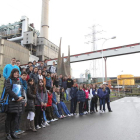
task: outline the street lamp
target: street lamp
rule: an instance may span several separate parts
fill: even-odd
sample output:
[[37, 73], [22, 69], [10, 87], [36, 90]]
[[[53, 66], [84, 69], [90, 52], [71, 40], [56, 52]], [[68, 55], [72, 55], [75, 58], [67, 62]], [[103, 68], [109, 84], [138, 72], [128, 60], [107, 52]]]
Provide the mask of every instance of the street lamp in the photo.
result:
[[104, 74], [103, 61], [103, 46], [105, 43], [107, 41], [111, 39], [116, 39], [116, 36], [114, 36], [110, 38], [101, 38], [105, 40], [104, 41], [102, 45], [102, 78], [104, 84]]

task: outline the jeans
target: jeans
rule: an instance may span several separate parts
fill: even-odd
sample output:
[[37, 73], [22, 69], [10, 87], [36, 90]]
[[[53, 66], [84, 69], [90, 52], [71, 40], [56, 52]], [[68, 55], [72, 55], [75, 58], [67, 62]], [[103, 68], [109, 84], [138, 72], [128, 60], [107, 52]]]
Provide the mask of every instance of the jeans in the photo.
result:
[[85, 111], [88, 111], [88, 99], [86, 99], [85, 102]]
[[59, 119], [60, 117], [60, 115], [58, 111], [57, 105], [53, 103], [52, 105], [53, 107], [53, 111], [54, 115], [56, 115]]
[[68, 96], [68, 100], [71, 100], [71, 98], [70, 94], [71, 88], [67, 88]]
[[46, 114], [45, 110], [44, 112], [43, 110], [43, 117], [44, 121], [47, 121]]
[[83, 102], [80, 102], [79, 105], [79, 114], [83, 113]]
[[21, 121], [21, 117], [22, 113], [18, 113], [15, 118], [15, 131], [19, 130], [20, 123]]
[[66, 99], [68, 102], [69, 99], [68, 92], [69, 91], [65, 90], [66, 94]]
[[61, 104], [59, 103], [57, 103], [58, 111], [60, 115], [62, 115]]
[[15, 128], [16, 122], [15, 124], [16, 118], [18, 115], [17, 113], [7, 113], [7, 115], [5, 123], [5, 130], [6, 134], [10, 134], [15, 132]]
[[52, 106], [48, 106], [47, 105], [46, 110], [47, 119], [50, 120], [54, 119], [53, 110]]
[[61, 101], [60, 103], [62, 108], [66, 115], [70, 114], [70, 113], [65, 103]]
[[102, 110], [102, 106], [103, 104], [103, 109], [105, 112], [105, 99], [101, 98], [100, 99], [100, 110]]
[[110, 102], [110, 95], [108, 95], [105, 100], [106, 100], [108, 111], [111, 111]]
[[71, 99], [70, 111], [71, 113], [75, 113], [77, 105], [77, 98], [76, 97]]

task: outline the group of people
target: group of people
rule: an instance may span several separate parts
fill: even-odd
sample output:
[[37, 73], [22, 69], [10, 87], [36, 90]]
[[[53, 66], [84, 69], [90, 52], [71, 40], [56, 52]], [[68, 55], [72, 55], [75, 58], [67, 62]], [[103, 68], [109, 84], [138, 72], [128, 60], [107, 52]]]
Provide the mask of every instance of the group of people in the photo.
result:
[[[105, 102], [107, 103], [108, 111], [112, 112], [110, 105], [110, 90], [108, 87], [107, 83], [102, 84], [99, 88], [94, 84], [87, 85], [85, 84], [78, 85], [75, 80], [71, 79], [71, 75], [67, 76], [57, 75], [57, 69], [55, 66], [55, 62], [47, 70], [47, 60], [41, 62], [39, 66], [37, 66], [36, 62], [29, 62], [27, 68], [20, 67], [20, 61], [12, 57], [11, 64], [6, 65], [3, 71], [3, 75], [5, 79], [4, 85], [6, 94], [5, 96], [6, 98], [8, 94], [8, 107], [6, 111], [7, 117], [5, 123], [6, 139], [9, 140], [15, 139], [19, 139], [18, 135], [25, 132], [24, 130], [20, 130], [20, 125], [22, 114], [27, 111], [26, 131], [32, 131], [35, 132], [39, 129], [48, 126], [52, 122], [57, 121], [66, 117], [71, 117], [78, 114], [76, 112], [77, 108], [77, 104], [79, 104], [79, 116], [85, 115], [89, 113], [98, 112], [97, 105], [99, 99], [100, 106], [99, 110], [100, 114], [105, 112]], [[64, 101], [70, 102], [70, 111], [68, 108]]]

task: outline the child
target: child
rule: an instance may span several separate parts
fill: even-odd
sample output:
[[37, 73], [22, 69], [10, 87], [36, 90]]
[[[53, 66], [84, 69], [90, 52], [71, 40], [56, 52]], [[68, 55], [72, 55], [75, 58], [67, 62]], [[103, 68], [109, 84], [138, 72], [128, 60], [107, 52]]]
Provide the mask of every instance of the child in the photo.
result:
[[60, 103], [63, 110], [67, 116], [71, 116], [69, 110], [68, 110], [66, 105], [63, 101], [65, 100], [64, 95], [64, 88], [61, 88], [60, 91]]
[[[104, 85], [100, 85], [99, 89], [97, 91], [98, 97], [99, 95], [100, 105], [100, 113], [104, 113], [105, 111], [105, 99], [107, 94], [105, 88], [105, 86]], [[103, 111], [102, 108], [102, 104], [103, 106]]]
[[18, 113], [18, 116], [16, 118], [16, 122], [18, 122], [18, 125], [16, 125], [16, 129], [15, 133], [19, 135], [20, 134], [24, 133], [25, 131], [19, 129], [21, 119], [22, 113], [23, 112], [25, 111], [25, 106], [27, 102], [27, 95], [26, 97], [27, 91], [27, 81], [26, 83], [27, 73], [26, 72], [22, 72], [21, 75], [20, 80], [23, 90], [23, 94], [24, 92], [25, 99], [22, 100], [23, 107], [23, 111], [20, 113]]
[[86, 100], [85, 98], [85, 103], [84, 107], [85, 105], [85, 110], [84, 114], [88, 114], [88, 103], [89, 97], [89, 93], [88, 86], [87, 88], [85, 84], [83, 91], [84, 89]]
[[88, 87], [89, 94], [88, 101], [88, 113], [90, 113], [91, 107], [91, 102], [93, 96], [91, 91], [90, 93], [91, 90], [91, 87]]
[[42, 70], [40, 68], [38, 71], [38, 77], [39, 79], [43, 79], [42, 72]]
[[39, 82], [36, 96], [37, 98], [36, 99], [35, 114], [35, 123], [36, 129], [38, 129], [42, 127], [44, 127], [46, 126], [42, 124], [43, 110], [47, 109], [46, 108], [48, 98], [46, 89], [42, 79], [40, 79]]
[[43, 80], [45, 87], [46, 85], [46, 72], [44, 71], [42, 71]]
[[[8, 109], [6, 113], [7, 113], [7, 115], [5, 123], [6, 139], [8, 140], [13, 138], [15, 139], [19, 139], [19, 138], [15, 133], [15, 126], [19, 123], [17, 122], [16, 121], [16, 116], [17, 116], [22, 112], [23, 106], [22, 108], [22, 103], [21, 101], [25, 98], [23, 94], [23, 92], [21, 92], [21, 97], [19, 96], [14, 92], [13, 91], [14, 86], [12, 85], [21, 85], [19, 78], [19, 70], [17, 69], [13, 69], [11, 72], [10, 76], [6, 82], [5, 87], [6, 85], [6, 90], [9, 97], [8, 100], [9, 104], [8, 102]], [[14, 102], [13, 100], [14, 98]]]
[[62, 113], [60, 101], [60, 89], [58, 88], [56, 88], [56, 93], [57, 105], [58, 111], [62, 118], [63, 117], [64, 118], [65, 117]]
[[92, 112], [94, 112], [94, 107], [97, 113], [98, 112], [97, 107], [98, 98], [97, 91], [97, 85], [93, 84], [92, 91], [91, 91], [93, 96], [92, 100], [91, 103], [92, 101], [91, 106]]
[[47, 90], [50, 90], [51, 86], [52, 82], [51, 84], [51, 78], [49, 73], [48, 72], [46, 79], [46, 86]]
[[52, 95], [53, 91], [53, 88], [51, 88], [49, 92], [48, 90], [48, 100], [46, 108], [46, 114], [47, 118], [50, 122], [54, 122], [55, 121], [59, 119], [55, 119], [53, 113], [52, 103], [53, 93]]
[[76, 83], [74, 83], [73, 87], [71, 89], [70, 93], [71, 101], [70, 99], [71, 103], [70, 108], [71, 116], [76, 115], [75, 110], [76, 112], [77, 102], [77, 92], [78, 90], [76, 86]]
[[57, 88], [53, 87], [53, 93], [52, 104], [53, 108], [54, 112], [53, 110], [54, 114], [55, 115], [60, 119], [64, 118], [59, 114], [57, 106], [57, 102], [56, 95], [55, 93], [56, 89]]
[[37, 86], [38, 84], [38, 79], [39, 81], [38, 74], [38, 68], [36, 66], [31, 74], [30, 72], [30, 78], [33, 78], [34, 82], [34, 85]]
[[30, 130], [30, 126], [32, 130], [34, 132], [38, 131], [35, 129], [34, 122], [35, 112], [34, 114], [35, 110], [35, 104], [34, 100], [36, 99], [36, 91], [34, 83], [34, 81], [31, 77], [28, 81], [27, 94], [27, 102], [26, 111], [28, 111], [27, 122], [27, 127], [26, 125], [27, 128], [25, 129]]
[[54, 84], [57, 88], [59, 84], [59, 81], [58, 76], [55, 76], [54, 82], [53, 86]]
[[77, 91], [77, 101], [79, 104], [79, 114], [80, 116], [84, 115], [83, 112], [83, 105], [85, 101], [85, 92], [83, 90], [83, 86], [81, 85], [80, 84], [79, 91]]

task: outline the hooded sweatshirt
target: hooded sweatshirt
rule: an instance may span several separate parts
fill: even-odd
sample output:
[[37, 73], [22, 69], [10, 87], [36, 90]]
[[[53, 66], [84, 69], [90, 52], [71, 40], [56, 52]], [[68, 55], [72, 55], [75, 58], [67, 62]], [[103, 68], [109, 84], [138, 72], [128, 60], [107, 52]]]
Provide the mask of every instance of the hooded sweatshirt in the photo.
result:
[[102, 88], [99, 88], [97, 91], [97, 93], [99, 97], [99, 98], [104, 99], [105, 99], [107, 94], [106, 89], [104, 92]]

